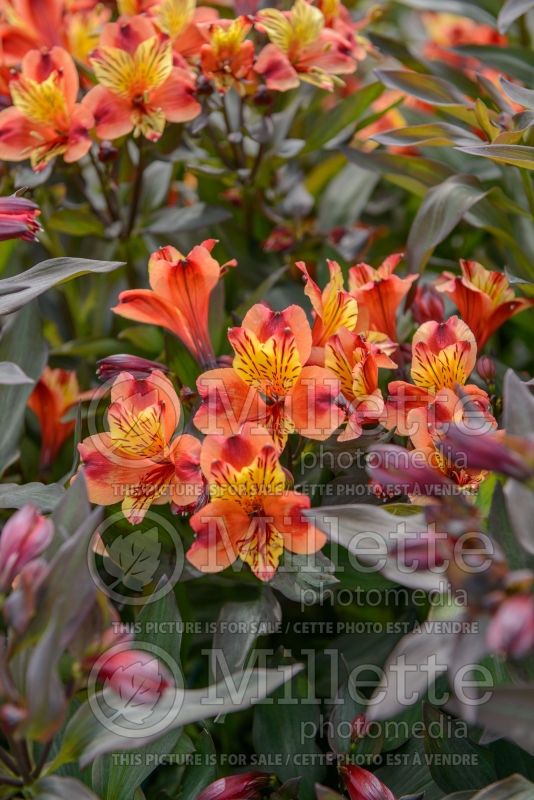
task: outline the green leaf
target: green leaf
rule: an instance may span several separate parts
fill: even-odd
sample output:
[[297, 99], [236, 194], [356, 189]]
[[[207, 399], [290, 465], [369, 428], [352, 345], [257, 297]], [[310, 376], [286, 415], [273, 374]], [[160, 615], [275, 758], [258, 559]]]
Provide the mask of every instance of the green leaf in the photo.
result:
[[97, 273], [108, 273], [122, 266], [124, 262], [108, 261], [98, 261], [89, 259], [61, 257], [47, 260], [40, 263], [20, 274], [0, 280], [0, 315], [11, 313], [19, 309], [52, 287], [82, 275]]
[[[89, 701], [82, 704], [66, 726], [60, 750], [54, 761], [54, 768], [78, 759], [82, 767], [91, 763], [97, 757], [109, 752], [136, 749], [157, 740], [170, 731], [222, 714], [235, 712], [259, 702], [277, 688], [282, 685], [301, 669], [300, 664], [292, 667], [280, 667], [276, 669], [260, 669], [248, 671], [242, 675], [233, 675], [234, 681], [226, 680], [221, 684], [196, 690], [168, 690], [163, 694], [153, 712], [159, 720], [169, 720], [159, 732], [135, 737], [121, 735], [111, 727], [104, 726], [95, 714]], [[135, 708], [129, 718], [130, 725], [137, 726], [137, 734], [143, 729], [146, 711], [140, 705], [138, 713]], [[92, 701], [106, 703], [111, 696], [110, 690], [105, 690]], [[136, 713], [140, 718], [136, 722]]]
[[507, 96], [527, 109], [534, 110], [534, 90], [528, 89], [511, 82], [502, 77], [501, 77], [500, 82]]
[[532, 53], [530, 49], [507, 46], [501, 47], [486, 45], [468, 45], [455, 48], [453, 50], [461, 55], [471, 56], [502, 73], [515, 77], [529, 85], [534, 85], [534, 70], [532, 58]]
[[62, 209], [57, 211], [46, 220], [46, 226], [58, 232], [74, 236], [99, 236], [103, 237], [105, 233], [105, 228], [101, 221], [88, 209], [76, 208], [78, 209]]
[[[305, 700], [313, 689], [305, 675], [301, 674], [294, 679], [291, 696], [296, 701], [291, 703], [284, 702], [283, 693], [277, 693], [274, 698], [274, 703], [267, 705], [260, 705], [255, 709], [252, 733], [255, 751], [259, 754], [272, 758], [273, 770], [282, 781], [301, 776], [303, 785], [308, 794], [312, 790], [314, 783], [324, 777], [324, 767], [319, 760], [320, 751], [316, 741], [316, 734], [320, 728], [319, 704]], [[307, 764], [304, 773], [302, 767], [303, 763]]]
[[99, 800], [99, 798], [86, 786], [80, 781], [74, 778], [55, 775], [39, 779], [34, 785], [32, 797], [36, 800], [75, 800]]
[[[530, 754], [534, 754], [534, 688], [532, 684], [518, 686], [512, 685], [494, 686], [490, 696], [485, 703], [479, 705], [475, 708], [471, 706], [468, 713], [474, 713], [476, 724], [487, 726], [490, 731], [516, 743]], [[460, 705], [457, 711], [463, 712]]]
[[384, 175], [391, 180], [397, 175], [424, 191], [424, 187], [431, 187], [442, 182], [452, 175], [452, 170], [440, 162], [418, 156], [405, 156], [377, 151], [373, 152], [364, 152], [348, 147], [342, 147], [341, 150], [348, 160], [367, 170]]
[[387, 87], [399, 90], [434, 105], [451, 106], [467, 106], [468, 102], [465, 96], [451, 83], [441, 78], [425, 74], [400, 70], [380, 70], [375, 70], [375, 74]]
[[420, 207], [412, 224], [407, 243], [406, 257], [411, 272], [418, 272], [423, 270], [434, 248], [448, 236], [469, 210], [487, 195], [475, 177], [460, 174], [451, 177], [429, 191]]
[[534, 8], [534, 0], [506, 0], [498, 15], [498, 28], [501, 33], [505, 33], [514, 22], [520, 17], [527, 13]]
[[143, 229], [143, 233], [160, 234], [170, 234], [174, 235], [190, 231], [194, 231], [224, 222], [231, 217], [230, 212], [221, 207], [204, 203], [199, 203], [181, 208], [165, 208], [151, 215]]
[[[465, 735], [458, 732], [463, 727], [462, 723], [458, 726], [453, 718], [448, 716], [438, 709], [425, 703], [423, 707], [423, 718], [425, 726], [424, 746], [429, 758], [430, 773], [438, 785], [445, 791], [449, 792], [459, 790], [482, 788], [498, 777], [496, 770], [492, 751], [473, 742]], [[455, 756], [458, 761], [452, 770], [449, 766]]]
[[[46, 349], [41, 333], [41, 324], [37, 309], [32, 303], [19, 312], [15, 317], [10, 319], [0, 342], [0, 361], [8, 361], [17, 365], [32, 381], [36, 381], [41, 374], [46, 362]], [[21, 384], [17, 385], [0, 385], [0, 418], [5, 422], [0, 428], [0, 474], [18, 458], [18, 447], [23, 425], [27, 401], [32, 389], [31, 384]], [[0, 280], [0, 285], [6, 282]]]
[[315, 118], [313, 126], [309, 130], [305, 145], [301, 151], [300, 155], [317, 150], [333, 139], [352, 123], [358, 120], [369, 107], [383, 92], [383, 87], [380, 83], [376, 82], [363, 87], [336, 105], [329, 113]]
[[452, 144], [468, 144], [472, 142], [480, 142], [479, 138], [470, 132], [454, 124], [437, 122], [411, 126], [389, 130], [371, 137], [376, 141], [387, 146], [444, 146]]
[[46, 513], [52, 511], [58, 504], [65, 493], [64, 489], [59, 483], [45, 484], [34, 482], [21, 485], [10, 483], [0, 484], [0, 508], [14, 509], [18, 509], [27, 504], [30, 503], [37, 507], [41, 512]]
[[2, 361], [0, 364], [0, 385], [14, 385], [33, 384], [34, 380], [25, 374], [23, 370], [15, 363], [7, 361]]
[[[214, 681], [222, 680], [224, 676], [224, 669], [231, 673], [238, 672], [244, 668], [250, 651], [258, 636], [267, 635], [277, 630], [282, 620], [282, 612], [279, 602], [269, 589], [265, 589], [258, 600], [250, 602], [231, 602], [223, 604], [216, 623], [216, 631], [213, 637], [211, 652], [211, 676]], [[218, 655], [222, 656], [222, 664], [219, 660]], [[233, 631], [232, 625], [237, 626]]]
[[523, 169], [534, 170], [534, 147], [522, 145], [504, 144], [483, 144], [479, 145], [458, 146], [454, 148], [468, 154], [488, 158], [497, 163], [509, 164]]
[[411, 8], [423, 11], [427, 11], [431, 8], [432, 11], [441, 12], [462, 16], [466, 16], [486, 24], [493, 26], [495, 25], [495, 18], [478, 3], [474, 3], [467, 0], [432, 0], [432, 4], [430, 7], [427, 0], [397, 0], [403, 4]]

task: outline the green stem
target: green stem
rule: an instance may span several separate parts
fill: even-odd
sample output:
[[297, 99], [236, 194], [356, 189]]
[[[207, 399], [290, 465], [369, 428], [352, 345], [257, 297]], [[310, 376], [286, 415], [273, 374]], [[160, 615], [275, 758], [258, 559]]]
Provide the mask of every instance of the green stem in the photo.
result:
[[90, 149], [89, 156], [98, 178], [110, 221], [111, 222], [119, 219], [119, 215], [111, 196], [106, 179], [101, 169], [97, 159], [92, 151]]
[[144, 164], [144, 159], [143, 140], [141, 137], [138, 144], [138, 160], [132, 193], [132, 199], [128, 221], [122, 237], [126, 239], [129, 238], [134, 228], [136, 222], [141, 194], [143, 180]]
[[525, 169], [520, 169], [521, 177], [529, 207], [532, 216], [534, 217], [534, 189], [529, 171]]

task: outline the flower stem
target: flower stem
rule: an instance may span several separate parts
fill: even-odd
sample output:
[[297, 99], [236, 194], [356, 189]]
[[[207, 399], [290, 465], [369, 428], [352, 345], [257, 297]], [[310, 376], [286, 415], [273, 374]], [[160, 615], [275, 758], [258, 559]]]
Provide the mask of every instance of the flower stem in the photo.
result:
[[141, 138], [138, 145], [138, 160], [132, 193], [132, 199], [128, 221], [123, 234], [123, 238], [129, 238], [134, 228], [136, 222], [141, 194], [143, 180], [144, 162], [143, 139]]
[[527, 169], [520, 169], [520, 173], [529, 207], [532, 216], [534, 217], [534, 188], [532, 182], [531, 177]]

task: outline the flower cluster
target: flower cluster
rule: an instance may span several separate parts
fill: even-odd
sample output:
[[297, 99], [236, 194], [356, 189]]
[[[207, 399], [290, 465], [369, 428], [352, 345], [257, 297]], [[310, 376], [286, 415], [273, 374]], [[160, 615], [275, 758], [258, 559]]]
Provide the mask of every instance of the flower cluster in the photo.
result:
[[[152, 255], [149, 265], [150, 289], [123, 292], [114, 313], [127, 318], [164, 327], [178, 337], [203, 368], [213, 366], [198, 376], [192, 421], [198, 436], [179, 432], [184, 412], [171, 380], [156, 365], [120, 357], [119, 372], [113, 371], [114, 358], [108, 359], [103, 374], [112, 376], [111, 403], [107, 411], [108, 432], [94, 434], [78, 446], [92, 501], [105, 506], [120, 502], [129, 522], [139, 522], [151, 504], [171, 503], [175, 509], [193, 512], [190, 523], [196, 537], [187, 554], [192, 564], [201, 571], [218, 572], [240, 559], [263, 581], [272, 579], [285, 551], [308, 554], [322, 548], [325, 538], [303, 514], [310, 506], [310, 497], [293, 490], [291, 443], [295, 437], [312, 442], [336, 437], [346, 443], [377, 427], [402, 437], [425, 461], [435, 482], [449, 481], [472, 491], [486, 472], [444, 454], [442, 443], [452, 426], [465, 427], [476, 414], [481, 434], [496, 429], [489, 393], [469, 380], [477, 359], [477, 341], [470, 322], [482, 346], [495, 328], [495, 319], [502, 321], [533, 303], [514, 296], [503, 275], [463, 261], [461, 279], [447, 273], [435, 285], [415, 294], [412, 319], [426, 321], [416, 327], [411, 343], [409, 363], [398, 333], [398, 315], [418, 276], [395, 274], [403, 255], [389, 256], [378, 269], [362, 262], [348, 269], [348, 289], [339, 263], [328, 262], [329, 280], [322, 290], [303, 261], [298, 264], [312, 308], [312, 325], [302, 307], [293, 305], [276, 312], [265, 303], [253, 304], [239, 326], [228, 329], [227, 338], [232, 354], [216, 358], [208, 326], [210, 298], [227, 265], [221, 267], [212, 254], [216, 242], [211, 240], [193, 248], [187, 257], [166, 246]], [[465, 318], [452, 315], [445, 321], [439, 292], [451, 295]], [[381, 379], [408, 371], [412, 381]]]
[[155, 142], [162, 136], [167, 123], [187, 123], [202, 114], [204, 99], [212, 93], [220, 96], [232, 88], [253, 102], [266, 91], [283, 92], [298, 87], [302, 80], [329, 91], [343, 82], [339, 76], [353, 73], [364, 52], [357, 26], [341, 3], [325, 9], [297, 0], [287, 13], [268, 7], [253, 15], [222, 18], [215, 9], [195, 5], [194, 0], [157, 0], [145, 3], [118, 2], [114, 12], [93, 0], [75, 5], [58, 0], [47, 4], [41, 15], [35, 13], [31, 3], [6, 2], [0, 8], [3, 19], [0, 67], [5, 109], [0, 113], [0, 158], [10, 161], [31, 160], [34, 170], [41, 170], [54, 158], [61, 155], [66, 163], [76, 162], [88, 153], [94, 139], [101, 141], [115, 140], [131, 133]]

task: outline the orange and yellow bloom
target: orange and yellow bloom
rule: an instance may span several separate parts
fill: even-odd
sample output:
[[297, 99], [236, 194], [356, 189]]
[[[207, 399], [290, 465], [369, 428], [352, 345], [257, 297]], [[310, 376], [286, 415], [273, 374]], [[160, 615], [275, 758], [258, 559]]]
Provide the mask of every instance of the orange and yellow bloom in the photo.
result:
[[221, 266], [210, 254], [217, 241], [210, 239], [203, 242], [184, 255], [171, 246], [163, 247], [152, 255], [149, 262], [149, 280], [151, 289], [126, 290], [119, 295], [119, 304], [112, 309], [117, 314], [128, 319], [164, 327], [178, 337], [202, 366], [209, 367], [214, 365], [215, 359], [209, 331], [208, 319], [210, 297], [224, 271], [230, 266], [234, 266], [236, 262], [232, 260]]
[[448, 272], [444, 273], [436, 288], [450, 298], [458, 308], [461, 315], [475, 336], [479, 350], [483, 348], [489, 338], [504, 322], [514, 315], [534, 306], [534, 298], [517, 298], [504, 273], [488, 270], [475, 261], [463, 260], [460, 263], [462, 273], [461, 277]]
[[71, 56], [60, 47], [54, 47], [49, 51], [32, 50], [23, 58], [21, 72], [9, 84], [13, 105], [0, 112], [0, 158], [9, 161], [19, 161], [30, 159], [33, 169], [40, 171], [54, 158], [61, 155], [67, 163], [78, 161], [87, 153], [91, 144], [89, 132], [93, 125], [93, 117], [86, 105], [77, 102], [79, 83], [78, 74]]
[[243, 320], [242, 326], [230, 330], [228, 336], [235, 353], [232, 367], [213, 370], [204, 373], [197, 382], [202, 404], [195, 417], [195, 424], [203, 433], [222, 433], [229, 435], [237, 433], [245, 422], [254, 423], [269, 430], [278, 449], [283, 450], [289, 433], [298, 432], [311, 439], [324, 440], [342, 423], [344, 416], [337, 404], [339, 389], [339, 380], [323, 367], [305, 366], [311, 353], [311, 330], [304, 311], [297, 306], [291, 306], [280, 312], [274, 312], [265, 304], [257, 304], [250, 309]]
[[336, 261], [327, 260], [330, 279], [322, 291], [311, 277], [304, 262], [297, 262], [296, 265], [302, 272], [306, 282], [304, 291], [312, 304], [314, 315], [314, 322], [312, 331], [313, 343], [314, 347], [324, 347], [330, 337], [337, 333], [343, 328], [349, 331], [355, 331], [358, 323], [359, 310], [356, 298], [344, 289], [344, 281], [340, 265]]
[[339, 437], [340, 442], [361, 436], [363, 424], [375, 423], [381, 419], [384, 413], [385, 404], [381, 389], [378, 384], [378, 368], [396, 369], [396, 365], [379, 344], [375, 344], [369, 339], [343, 328], [329, 340], [325, 348], [325, 366], [340, 380], [341, 390], [344, 399], [347, 418], [346, 428]]
[[84, 105], [94, 116], [97, 135], [101, 138], [114, 139], [132, 132], [134, 136], [142, 135], [152, 141], [157, 141], [162, 135], [166, 122], [184, 122], [192, 119], [200, 113], [200, 105], [195, 97], [195, 84], [193, 75], [186, 68], [173, 65], [172, 45], [169, 40], [162, 40], [149, 20], [140, 16], [129, 19], [122, 18], [105, 26], [98, 47], [92, 55], [91, 61], [98, 83], [84, 98]]
[[239, 559], [247, 564], [261, 581], [268, 581], [273, 578], [285, 549], [295, 553], [314, 553], [323, 546], [326, 537], [301, 513], [310, 507], [309, 497], [287, 489], [287, 475], [280, 465], [276, 449], [268, 433], [256, 427], [253, 433], [247, 425], [242, 432], [233, 436], [208, 436], [203, 443], [201, 453], [201, 468], [209, 484], [210, 502], [191, 517], [190, 523], [197, 536], [187, 553], [188, 560], [198, 569], [204, 572], [219, 572]]
[[139, 380], [129, 373], [122, 373], [116, 378], [111, 389], [111, 403], [107, 412], [109, 431], [95, 434], [85, 439], [78, 447], [91, 502], [106, 506], [121, 502], [124, 515], [133, 524], [140, 522], [150, 505], [170, 503], [183, 509], [196, 504], [202, 493], [204, 484], [199, 467], [200, 443], [195, 437], [185, 434], [173, 437], [180, 422], [181, 408], [172, 383], [162, 372], [155, 371], [149, 376]]
[[253, 70], [254, 58], [254, 46], [252, 41], [246, 39], [252, 25], [245, 17], [239, 17], [234, 20], [221, 20], [208, 25], [209, 41], [201, 46], [200, 53], [201, 58], [200, 65], [204, 77], [213, 81], [220, 92], [224, 92], [233, 86], [242, 94], [254, 87], [257, 79]]
[[266, 33], [270, 41], [259, 54], [255, 66], [256, 72], [264, 77], [267, 87], [279, 91], [286, 91], [298, 87], [301, 80], [331, 92], [337, 84], [343, 84], [338, 75], [354, 73], [356, 67], [352, 43], [338, 32], [325, 26], [325, 19], [320, 9], [303, 0], [296, 0], [291, 10], [285, 13], [274, 8], [262, 9], [257, 15], [256, 27], [261, 31]]

